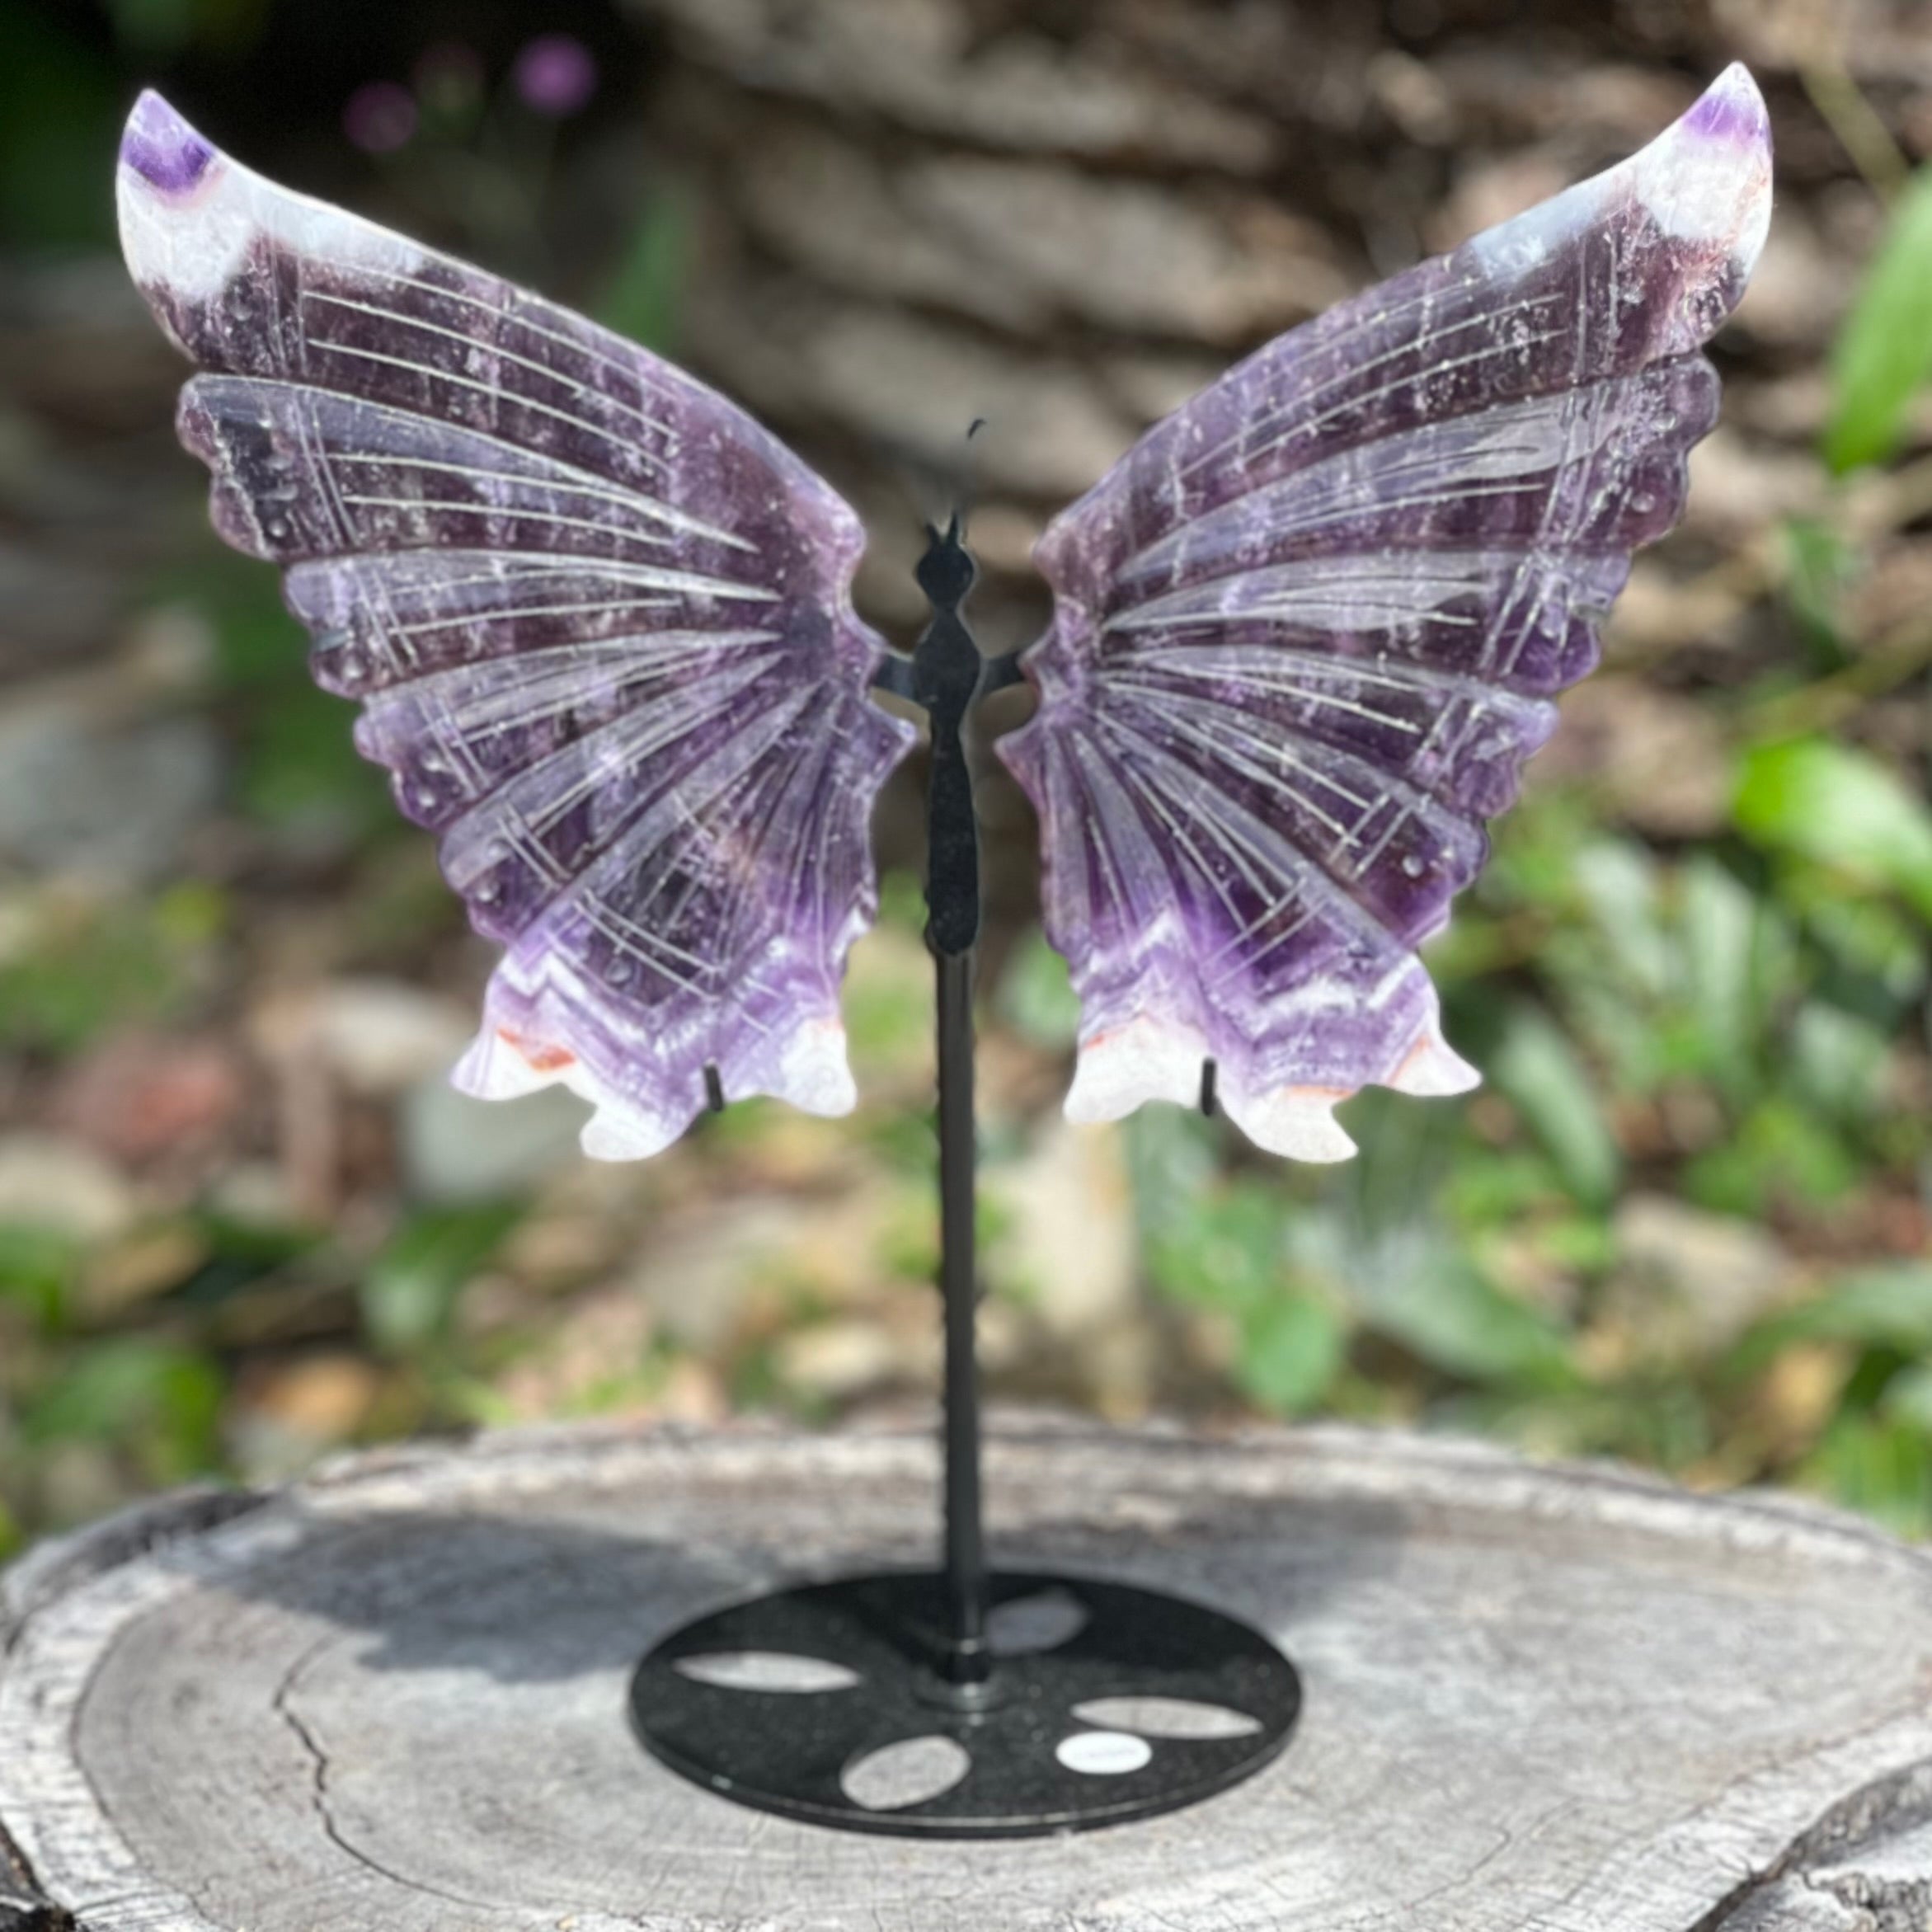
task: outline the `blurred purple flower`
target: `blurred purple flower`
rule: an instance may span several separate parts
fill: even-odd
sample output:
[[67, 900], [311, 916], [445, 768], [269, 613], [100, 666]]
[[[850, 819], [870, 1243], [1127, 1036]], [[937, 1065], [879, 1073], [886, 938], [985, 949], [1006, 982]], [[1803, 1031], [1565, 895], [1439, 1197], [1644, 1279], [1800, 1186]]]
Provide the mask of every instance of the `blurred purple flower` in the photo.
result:
[[349, 141], [368, 153], [381, 155], [395, 152], [407, 144], [415, 133], [417, 121], [416, 103], [409, 92], [397, 82], [375, 80], [358, 88], [351, 94], [343, 109], [342, 125]]
[[595, 92], [598, 77], [595, 58], [581, 41], [566, 34], [548, 34], [531, 40], [519, 51], [513, 66], [513, 81], [519, 96], [530, 109], [546, 116], [562, 118], [577, 113]]

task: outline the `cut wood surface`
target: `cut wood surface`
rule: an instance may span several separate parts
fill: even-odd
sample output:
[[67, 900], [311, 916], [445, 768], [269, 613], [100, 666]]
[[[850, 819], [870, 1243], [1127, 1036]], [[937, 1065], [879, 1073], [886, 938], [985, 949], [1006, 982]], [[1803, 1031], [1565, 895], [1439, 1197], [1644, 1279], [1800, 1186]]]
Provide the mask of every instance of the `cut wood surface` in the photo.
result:
[[996, 1431], [988, 1466], [1000, 1558], [1178, 1590], [1252, 1619], [1276, 1634], [1304, 1671], [1307, 1709], [1286, 1755], [1244, 1787], [1159, 1821], [1058, 1840], [934, 1844], [842, 1834], [754, 1813], [700, 1792], [646, 1757], [627, 1727], [624, 1690], [638, 1655], [685, 1618], [782, 1582], [926, 1558], [933, 1531], [937, 1460], [927, 1431], [552, 1432], [358, 1459], [272, 1496], [179, 1496], [41, 1550], [7, 1574], [0, 1602], [0, 1928], [77, 1920], [88, 1932], [1850, 1932], [1925, 1926], [1932, 1894], [1932, 1560], [1853, 1521], [1778, 1498], [1700, 1499], [1616, 1470], [1538, 1468], [1462, 1444], [1325, 1431], [1208, 1439], [1022, 1421]]

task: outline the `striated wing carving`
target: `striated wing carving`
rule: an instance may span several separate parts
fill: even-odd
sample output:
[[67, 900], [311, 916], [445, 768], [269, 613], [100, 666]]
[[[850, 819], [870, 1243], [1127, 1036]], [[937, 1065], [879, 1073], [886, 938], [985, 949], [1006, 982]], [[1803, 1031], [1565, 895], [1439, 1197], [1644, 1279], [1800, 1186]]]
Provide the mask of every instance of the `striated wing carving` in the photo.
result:
[[1022, 662], [1041, 698], [1037, 717], [999, 746], [1041, 815], [1047, 928], [1083, 1001], [1080, 1060], [1067, 1110], [1074, 1119], [1116, 1118], [1149, 1098], [1195, 1102], [1210, 1058], [1225, 1111], [1262, 1147], [1305, 1159], [1338, 1159], [1353, 1150], [1333, 1107], [1370, 1081], [1422, 1094], [1463, 1090], [1477, 1077], [1442, 1041], [1435, 990], [1415, 952], [1486, 858], [1485, 820], [1513, 801], [1521, 765], [1554, 727], [1553, 695], [1595, 665], [1597, 623], [1624, 583], [1632, 550], [1663, 534], [1681, 513], [1686, 453], [1715, 421], [1718, 379], [1698, 350], [1736, 305], [1764, 239], [1770, 201], [1768, 122], [1750, 76], [1732, 67], [1677, 124], [1629, 162], [1280, 337], [1150, 431], [1097, 487], [1048, 528], [1037, 556], [1056, 595], [1053, 624]]
[[479, 931], [504, 943], [479, 1035], [455, 1076], [468, 1092], [499, 1098], [560, 1079], [596, 1103], [585, 1150], [613, 1159], [656, 1152], [705, 1104], [709, 1067], [730, 1098], [765, 1092], [826, 1114], [853, 1103], [837, 999], [845, 953], [876, 908], [867, 820], [881, 785], [914, 735], [867, 700], [882, 643], [852, 614], [848, 588], [863, 538], [850, 508], [750, 418], [666, 363], [559, 307], [328, 206], [280, 190], [214, 150], [155, 95], [145, 94], [127, 125], [118, 180], [123, 242], [130, 270], [162, 325], [202, 370], [183, 390], [180, 434], [213, 472], [213, 516], [229, 543], [287, 566], [286, 599], [313, 633], [317, 679], [361, 705], [357, 744], [390, 770], [401, 809], [439, 836], [443, 867]]

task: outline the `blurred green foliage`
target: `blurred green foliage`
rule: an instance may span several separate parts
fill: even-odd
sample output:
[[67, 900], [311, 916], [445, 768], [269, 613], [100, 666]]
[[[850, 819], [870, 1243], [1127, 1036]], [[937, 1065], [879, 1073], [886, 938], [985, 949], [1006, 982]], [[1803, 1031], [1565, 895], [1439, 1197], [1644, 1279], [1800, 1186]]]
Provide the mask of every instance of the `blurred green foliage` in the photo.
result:
[[21, 0], [0, 0], [0, 40], [7, 54], [0, 63], [0, 237], [43, 250], [111, 245], [114, 214], [110, 196], [102, 192], [102, 162], [113, 153], [123, 103], [115, 78], [77, 33]]
[[373, 1257], [361, 1281], [360, 1298], [364, 1328], [372, 1346], [386, 1355], [406, 1356], [424, 1354], [447, 1342], [454, 1313], [464, 1289], [491, 1258], [519, 1217], [518, 1204], [506, 1201], [421, 1210], [409, 1217]]
[[55, 1055], [73, 1054], [113, 1025], [167, 1022], [187, 1011], [225, 926], [228, 908], [219, 888], [186, 881], [146, 899], [113, 904], [82, 901], [42, 908], [31, 933], [0, 966], [0, 1047]]
[[[1628, 1455], [1709, 1480], [1789, 1478], [1822, 1490], [1911, 1535], [1932, 1534], [1932, 1265], [1916, 1258], [1876, 1267], [1833, 1262], [1844, 1233], [1894, 1207], [1922, 1251], [1932, 1124], [1910, 1071], [1924, 1065], [1932, 930], [1932, 827], [1922, 769], [1840, 736], [1761, 733], [1807, 690], [1781, 670], [1728, 709], [1734, 762], [1727, 833], [1674, 853], [1599, 830], [1587, 796], [1545, 788], [1500, 825], [1494, 861], [1432, 954], [1454, 1039], [1485, 1069], [1490, 1094], [1464, 1109], [1366, 1094], [1343, 1112], [1364, 1152], [1349, 1168], [1280, 1182], [1206, 1123], [1145, 1116], [1131, 1129], [1154, 1283], [1178, 1303], [1232, 1320], [1232, 1375], [1252, 1400], [1290, 1414], [1324, 1410], [1484, 1427], [1549, 1452]], [[1920, 174], [1901, 196], [1831, 359], [1832, 406], [1818, 459], [1837, 476], [1885, 460], [1900, 444], [1932, 370], [1932, 176]], [[1695, 1225], [1751, 1255], [1759, 1230], [1774, 1231], [1795, 1265], [1734, 1330], [1687, 1339], [1672, 1299], [1700, 1290], [1695, 1245], [1682, 1281], [1631, 1295], [1625, 1213], [1637, 1188], [1718, 1218]], [[1844, 617], [1845, 590], [1864, 566], [1847, 497], [1783, 530], [1782, 590], [1803, 675], [1827, 679], [1871, 654]], [[1014, 1010], [1040, 1010], [1043, 996], [1028, 986]]]
[[[1932, 821], [1922, 772], [1882, 735], [1845, 729], [1861, 696], [1924, 670], [1924, 644], [1868, 635], [1849, 613], [1869, 559], [1855, 495], [1908, 440], [1932, 365], [1932, 176], [1903, 190], [1830, 361], [1831, 409], [1817, 454], [1822, 508], [1775, 531], [1774, 577], [1789, 653], [1700, 699], [1721, 723], [1730, 763], [1725, 822], [1713, 836], [1670, 844], [1615, 831], [1586, 788], [1545, 784], [1499, 825], [1494, 861], [1431, 952], [1451, 1037], [1488, 1083], [1466, 1104], [1364, 1094], [1344, 1111], [1361, 1155], [1336, 1170], [1287, 1169], [1256, 1156], [1226, 1126], [1166, 1107], [1144, 1110], [1121, 1135], [1146, 1285], [1221, 1374], [1206, 1403], [1484, 1430], [1549, 1452], [1631, 1455], [1705, 1482], [1803, 1482], [1912, 1534], [1932, 1533], [1932, 1104], [1923, 1079], [1932, 956]], [[423, 1202], [397, 1189], [324, 1234], [287, 1206], [268, 1220], [213, 1196], [156, 1215], [101, 1248], [22, 1215], [0, 1221], [0, 1550], [137, 1488], [246, 1464], [235, 1397], [246, 1377], [327, 1338], [367, 1372], [341, 1440], [527, 1413], [503, 1393], [514, 1370], [546, 1360], [551, 1304], [608, 1277], [608, 1256], [540, 1270], [517, 1249], [548, 1211], [539, 1200]], [[722, 1341], [625, 1332], [552, 1400], [558, 1413], [655, 1402], [701, 1352], [730, 1398], [830, 1409], [790, 1344], [837, 1331], [854, 1278], [901, 1290], [934, 1266], [928, 991], [916, 880], [886, 879], [877, 944], [856, 964], [845, 1011], [866, 1105], [848, 1137], [759, 1103], [703, 1124], [670, 1192], [639, 1197], [674, 1225], [684, 1196], [792, 1196], [812, 1210], [859, 1166], [877, 1196], [863, 1237], [844, 1225], [743, 1262], [746, 1308]], [[148, 605], [191, 613], [213, 642], [203, 697], [232, 751], [230, 808], [256, 873], [337, 893], [336, 967], [415, 961], [458, 925], [420, 836], [397, 826], [381, 773], [355, 756], [346, 707], [314, 692], [271, 572], [207, 540], [146, 589]], [[232, 885], [181, 883], [106, 899], [49, 897], [0, 934], [0, 1046], [25, 1065], [58, 1067], [119, 1027], [219, 1020], [251, 938]], [[0, 228], [37, 251], [106, 246], [110, 228], [100, 169], [125, 91], [95, 47], [39, 11], [0, 1]], [[476, 92], [438, 82], [410, 148], [385, 161], [385, 190], [491, 259], [541, 275], [550, 155]], [[655, 346], [674, 343], [691, 211], [651, 185], [589, 287], [602, 319]], [[1000, 1041], [1059, 1071], [1079, 1016], [1063, 966], [1035, 932], [1014, 944], [985, 1004]], [[116, 0], [120, 45], [157, 60], [247, 35], [253, 0]], [[994, 1190], [982, 1223], [995, 1298], [1022, 1312], [1038, 1297]], [[1027, 1158], [1025, 1123], [992, 1120], [987, 1164], [995, 1177]], [[503, 1314], [479, 1289], [521, 1269], [544, 1280]], [[1738, 1305], [1715, 1321], [1705, 1290], [1728, 1268]]]
[[592, 309], [597, 320], [632, 340], [665, 355], [675, 354], [678, 336], [679, 293], [683, 284], [684, 260], [691, 242], [692, 212], [677, 194], [661, 190], [646, 198], [633, 223], [625, 246]]
[[1904, 433], [1907, 415], [1932, 369], [1932, 169], [1920, 169], [1895, 202], [1887, 231], [1850, 316], [1839, 333], [1831, 356], [1832, 411], [1824, 441], [1825, 460], [1838, 472], [1883, 460], [1894, 452]]
[[[541, 1339], [536, 1317], [477, 1333], [472, 1295], [528, 1211], [525, 1200], [418, 1201], [397, 1184], [390, 1126], [366, 1149], [334, 1149], [370, 1192], [319, 1232], [274, 1187], [266, 1210], [218, 1168], [149, 1196], [85, 1162], [40, 1220], [31, 1198], [0, 1209], [0, 1557], [30, 1534], [107, 1507], [135, 1489], [262, 1463], [258, 1435], [290, 1406], [251, 1393], [302, 1368], [318, 1345], [349, 1392], [329, 1430], [380, 1436], [500, 1415], [491, 1375]], [[412, 31], [365, 4], [305, 20], [267, 0], [101, 0], [92, 6], [0, 0], [0, 247], [32, 263], [114, 249], [112, 163], [121, 120], [136, 86], [152, 80], [218, 100], [239, 126], [259, 109], [234, 78], [264, 49], [285, 77], [275, 107], [308, 164], [364, 177], [399, 219], [524, 277], [556, 282], [549, 237], [566, 227], [584, 259], [579, 297], [615, 326], [658, 346], [673, 339], [689, 216], [681, 200], [641, 174], [627, 215], [613, 204], [593, 251], [571, 221], [570, 129], [520, 98], [510, 75], [515, 49], [535, 30], [581, 31], [599, 45], [599, 108], [620, 96], [630, 35], [587, 6], [554, 8], [534, 25], [512, 9]], [[268, 909], [320, 910], [318, 972], [421, 972], [425, 952], [463, 930], [427, 842], [398, 820], [383, 773], [355, 752], [351, 707], [315, 689], [275, 572], [230, 552], [186, 515], [178, 561], [142, 585], [138, 603], [206, 642], [205, 659], [173, 695], [218, 726], [225, 757], [223, 854], [208, 877], [151, 884], [52, 878], [0, 885], [0, 1079], [37, 1096], [25, 1144], [55, 1145], [68, 1074], [128, 1037], [244, 1036]], [[400, 152], [357, 155], [344, 138], [350, 92], [401, 72], [417, 93], [418, 119]], [[926, 1018], [888, 979], [854, 1016], [858, 1052], [889, 1057]], [[260, 1061], [237, 1131], [256, 1144], [293, 1100]], [[662, 1378], [661, 1349], [611, 1362], [606, 1393], [626, 1399]], [[712, 1140], [727, 1170], [773, 1116], [748, 1108]], [[190, 467], [182, 464], [183, 510], [192, 512]]]

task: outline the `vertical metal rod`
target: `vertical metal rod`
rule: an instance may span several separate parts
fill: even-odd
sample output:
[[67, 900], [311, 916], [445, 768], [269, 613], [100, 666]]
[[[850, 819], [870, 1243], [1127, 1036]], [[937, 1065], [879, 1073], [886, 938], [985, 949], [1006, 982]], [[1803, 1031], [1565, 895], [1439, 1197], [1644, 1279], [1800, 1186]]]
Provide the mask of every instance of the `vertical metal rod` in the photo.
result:
[[975, 1156], [972, 990], [975, 956], [971, 951], [959, 955], [936, 952], [938, 1065], [938, 1113], [941, 1203], [941, 1276], [945, 1338], [944, 1405], [946, 1584], [952, 1637], [949, 1670], [956, 1685], [980, 1685], [990, 1673], [985, 1634], [987, 1579], [982, 1520], [980, 1393], [976, 1352]]
[[963, 1707], [990, 1676], [985, 1634], [987, 1582], [981, 1509], [980, 1426], [976, 1355], [975, 1168], [972, 998], [975, 949], [981, 919], [978, 828], [963, 731], [984, 676], [985, 663], [961, 613], [975, 575], [957, 516], [944, 532], [933, 528], [916, 574], [934, 612], [907, 668], [905, 693], [927, 710], [932, 732], [928, 806], [927, 941], [936, 961], [941, 1218], [941, 1280], [944, 1324], [945, 1585], [949, 1624], [946, 1673]]
[[896, 686], [924, 709], [934, 736], [925, 801], [925, 935], [939, 978], [939, 1280], [947, 1333], [945, 1384], [947, 1674], [962, 1707], [975, 1704], [992, 1670], [985, 1643], [985, 1534], [980, 1514], [980, 1366], [976, 1351], [980, 1276], [974, 1253], [974, 1100], [972, 1097], [972, 967], [980, 933], [980, 825], [972, 805], [972, 769], [966, 760], [966, 723], [986, 668], [961, 612], [972, 588], [974, 565], [955, 515], [945, 529], [929, 529], [917, 578], [934, 613]]

